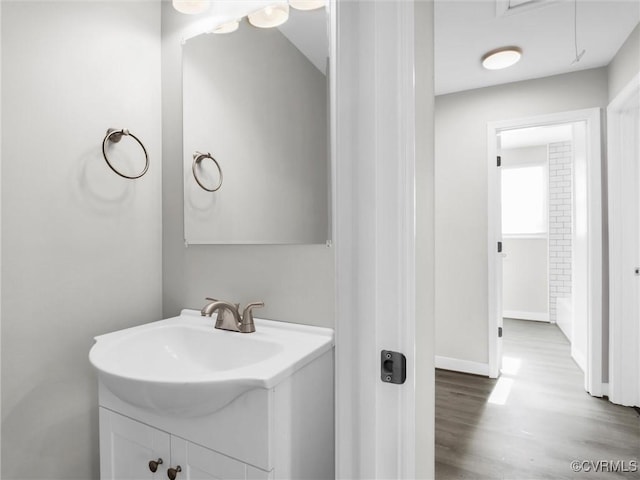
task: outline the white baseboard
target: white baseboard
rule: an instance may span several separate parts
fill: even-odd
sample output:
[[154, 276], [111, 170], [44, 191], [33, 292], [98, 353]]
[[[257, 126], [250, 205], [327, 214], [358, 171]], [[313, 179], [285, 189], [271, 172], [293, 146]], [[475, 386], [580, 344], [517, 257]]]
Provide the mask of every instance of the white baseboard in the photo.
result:
[[503, 310], [503, 318], [509, 318], [526, 320], [546, 322], [549, 322], [549, 316], [548, 312], [533, 312], [525, 311], [507, 310]]
[[486, 363], [482, 363], [446, 357], [440, 356], [435, 356], [435, 367], [441, 369], [484, 376], [489, 376], [489, 365]]
[[571, 354], [571, 355], [574, 360], [583, 373], [586, 371], [587, 361], [586, 356], [581, 352], [576, 349], [572, 343]]

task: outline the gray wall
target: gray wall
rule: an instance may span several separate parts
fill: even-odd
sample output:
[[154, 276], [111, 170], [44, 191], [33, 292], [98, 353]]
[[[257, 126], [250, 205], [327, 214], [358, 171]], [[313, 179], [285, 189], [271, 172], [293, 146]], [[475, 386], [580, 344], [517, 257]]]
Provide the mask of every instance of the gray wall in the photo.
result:
[[415, 17], [414, 22], [415, 36], [416, 146], [416, 328], [416, 478], [425, 479], [434, 479], [435, 443], [435, 418], [434, 319], [434, 119], [434, 4], [429, 1], [416, 1], [415, 6]]
[[[87, 359], [93, 336], [159, 318], [161, 314], [160, 7], [156, 2], [2, 2], [2, 25], [2, 169], [2, 479], [98, 479], [97, 378]], [[101, 143], [108, 127], [128, 127], [145, 142], [153, 162], [146, 176], [134, 182], [116, 177], [101, 158]], [[131, 168], [141, 168], [140, 152], [132, 148]], [[130, 140], [124, 139], [118, 152], [129, 151]]]
[[614, 58], [610, 63], [608, 67], [608, 81], [609, 85], [608, 92], [608, 97], [610, 103], [615, 97], [632, 79], [636, 75], [640, 72], [640, 25], [639, 23], [629, 36]]
[[334, 259], [333, 250], [322, 245], [299, 245], [295, 246], [259, 245], [252, 246], [200, 245], [185, 247], [183, 230], [182, 140], [181, 41], [193, 28], [193, 20], [176, 12], [168, 1], [162, 4], [162, 115], [163, 147], [163, 268], [164, 316], [176, 315], [183, 308], [202, 308], [206, 295], [242, 303], [263, 299], [266, 307], [256, 312], [259, 317], [330, 327], [334, 325]]
[[436, 185], [435, 209], [436, 293], [436, 355], [483, 363], [488, 363], [487, 327], [487, 122], [580, 109], [606, 106], [608, 96], [606, 67], [440, 96], [436, 97], [435, 171]]

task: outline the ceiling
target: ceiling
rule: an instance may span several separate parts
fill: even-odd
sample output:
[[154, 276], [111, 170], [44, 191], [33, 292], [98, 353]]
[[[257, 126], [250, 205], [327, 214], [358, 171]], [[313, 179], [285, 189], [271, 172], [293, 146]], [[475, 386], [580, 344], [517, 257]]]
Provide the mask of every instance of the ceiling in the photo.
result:
[[278, 27], [278, 28], [322, 73], [326, 75], [326, 64], [329, 53], [327, 29], [327, 14], [324, 8], [308, 11], [302, 11], [290, 8], [288, 21]]
[[[435, 58], [435, 91], [437, 95], [606, 66], [640, 20], [640, 0], [536, 0], [434, 0]], [[325, 9], [306, 12], [290, 9], [290, 20], [279, 28], [317, 68], [324, 72], [328, 53]], [[206, 20], [209, 30], [212, 25], [240, 17], [275, 0], [255, 0], [231, 1], [217, 0]], [[483, 54], [498, 47], [512, 45], [519, 46], [524, 52], [519, 64], [504, 70], [490, 71], [483, 68], [480, 62]], [[585, 53], [579, 62], [571, 65], [576, 56], [574, 41], [574, 7], [576, 12], [578, 53], [584, 49]]]
[[[310, 62], [324, 74], [326, 74], [326, 60], [329, 54], [328, 21], [326, 9], [322, 8], [308, 11], [303, 11], [293, 8], [289, 8], [289, 19], [277, 28], [284, 35], [308, 58]], [[194, 34], [211, 31], [213, 27], [219, 25], [242, 18], [253, 12], [270, 5], [286, 3], [286, 0], [216, 0], [211, 2], [211, 7], [193, 26]], [[243, 22], [239, 28], [253, 28]]]
[[[435, 0], [435, 91], [437, 95], [604, 66], [608, 64], [634, 28], [640, 22], [640, 0], [577, 0], [577, 5], [572, 0]], [[481, 66], [481, 58], [484, 53], [499, 47], [512, 45], [520, 46], [524, 55], [519, 63], [505, 70], [492, 71], [486, 70]], [[571, 65], [576, 56], [574, 42], [574, 10], [576, 6], [578, 53], [585, 49], [585, 54], [578, 63]]]

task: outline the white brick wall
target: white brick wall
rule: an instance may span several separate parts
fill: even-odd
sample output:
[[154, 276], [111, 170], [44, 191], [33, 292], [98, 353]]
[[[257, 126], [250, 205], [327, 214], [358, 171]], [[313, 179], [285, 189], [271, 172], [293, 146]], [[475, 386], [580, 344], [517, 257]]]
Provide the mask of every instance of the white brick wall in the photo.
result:
[[548, 145], [549, 167], [549, 320], [556, 323], [556, 304], [557, 298], [571, 296], [571, 291], [572, 209], [572, 142], [559, 142]]

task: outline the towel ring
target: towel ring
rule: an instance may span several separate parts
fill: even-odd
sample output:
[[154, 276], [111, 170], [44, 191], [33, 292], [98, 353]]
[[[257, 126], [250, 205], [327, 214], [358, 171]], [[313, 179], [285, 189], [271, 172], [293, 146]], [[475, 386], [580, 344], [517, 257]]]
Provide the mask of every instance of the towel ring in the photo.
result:
[[[221, 188], [223, 178], [223, 174], [220, 166], [213, 156], [209, 153], [194, 152], [193, 156], [194, 160], [192, 166], [192, 172], [195, 179], [199, 186], [206, 191], [210, 192], [214, 192]], [[211, 159], [217, 167], [219, 174], [219, 181], [217, 185], [213, 188], [209, 188], [204, 185], [200, 180], [197, 175], [196, 171], [196, 167], [202, 160], [207, 158]]]
[[[142, 177], [147, 172], [149, 165], [149, 157], [146, 148], [140, 140], [127, 129], [120, 129], [120, 130], [109, 128], [102, 144], [102, 150], [103, 156], [107, 164], [115, 173], [124, 178], [129, 179], [136, 179]], [[145, 156], [145, 165], [143, 171], [137, 175], [131, 176], [122, 173], [113, 166], [109, 160], [106, 151], [106, 146], [108, 142], [118, 143], [122, 138], [124, 136], [130, 136], [139, 144], [143, 151]]]

